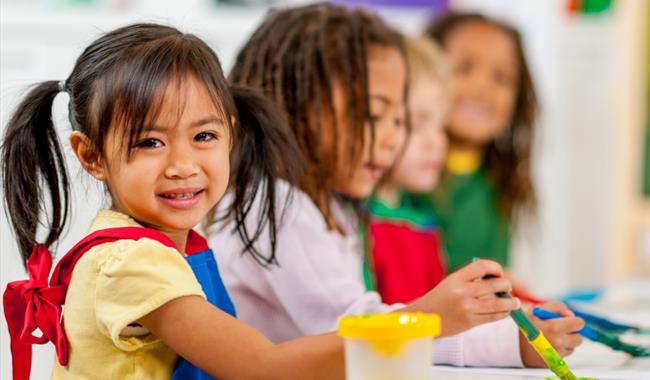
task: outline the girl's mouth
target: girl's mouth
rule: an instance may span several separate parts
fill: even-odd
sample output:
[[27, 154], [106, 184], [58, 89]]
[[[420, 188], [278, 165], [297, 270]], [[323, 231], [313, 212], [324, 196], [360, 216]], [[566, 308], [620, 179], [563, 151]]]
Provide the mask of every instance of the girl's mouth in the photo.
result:
[[181, 209], [185, 209], [193, 207], [202, 197], [205, 190], [203, 189], [175, 189], [162, 193], [158, 194], [158, 198], [168, 205], [174, 208]]
[[469, 118], [483, 119], [490, 115], [490, 108], [486, 105], [482, 103], [478, 102], [468, 101], [460, 101], [456, 106], [456, 111], [462, 115]]
[[428, 171], [434, 171], [436, 172], [440, 170], [442, 165], [440, 161], [426, 161], [421, 164], [421, 168], [422, 168]]
[[381, 178], [386, 170], [385, 167], [377, 165], [370, 163], [365, 163], [363, 167], [370, 175], [373, 179], [377, 180]]

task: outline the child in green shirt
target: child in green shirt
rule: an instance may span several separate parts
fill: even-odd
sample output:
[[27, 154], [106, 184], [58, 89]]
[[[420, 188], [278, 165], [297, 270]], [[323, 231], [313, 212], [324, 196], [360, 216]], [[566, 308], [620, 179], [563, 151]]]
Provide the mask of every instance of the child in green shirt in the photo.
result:
[[433, 23], [425, 33], [440, 43], [448, 55], [453, 73], [452, 78], [454, 97], [447, 124], [449, 139], [449, 150], [446, 175], [433, 198], [448, 256], [448, 269], [452, 271], [464, 265], [474, 257], [482, 257], [496, 260], [506, 267], [509, 263], [509, 249], [511, 234], [515, 219], [521, 212], [534, 211], [537, 202], [530, 171], [530, 162], [537, 103], [534, 88], [525, 58], [519, 33], [512, 27], [477, 14], [456, 14], [452, 13]]

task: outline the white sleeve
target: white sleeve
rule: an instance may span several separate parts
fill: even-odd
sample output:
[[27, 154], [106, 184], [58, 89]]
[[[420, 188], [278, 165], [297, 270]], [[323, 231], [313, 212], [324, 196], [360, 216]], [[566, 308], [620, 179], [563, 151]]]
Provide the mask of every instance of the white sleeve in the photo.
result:
[[[341, 252], [342, 247], [333, 237], [322, 217], [313, 204], [305, 204], [305, 198], [293, 200], [300, 211], [293, 217], [287, 219], [285, 224], [278, 230], [277, 247], [279, 266], [274, 266], [263, 272], [282, 306], [293, 319], [297, 326], [304, 335], [308, 335], [335, 330], [339, 318], [343, 315], [352, 315], [368, 313], [383, 313], [402, 308], [402, 304], [390, 305], [383, 304], [378, 293], [366, 291], [360, 273], [356, 273], [356, 267], [361, 270], [361, 254], [355, 251]], [[350, 260], [359, 260], [358, 265], [350, 265]]]
[[520, 353], [519, 340], [519, 331], [515, 323], [509, 317], [501, 320], [476, 327], [454, 336], [437, 339], [435, 345], [434, 363], [458, 366], [489, 367], [523, 367]]

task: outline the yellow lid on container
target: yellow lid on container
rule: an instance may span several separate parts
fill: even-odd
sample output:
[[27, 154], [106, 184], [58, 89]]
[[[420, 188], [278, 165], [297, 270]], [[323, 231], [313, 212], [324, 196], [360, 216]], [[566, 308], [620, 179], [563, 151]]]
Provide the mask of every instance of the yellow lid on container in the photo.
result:
[[340, 319], [338, 333], [341, 337], [348, 338], [372, 340], [406, 340], [438, 336], [440, 332], [441, 325], [439, 316], [435, 314], [417, 313], [391, 313], [389, 314], [374, 314], [344, 317]]

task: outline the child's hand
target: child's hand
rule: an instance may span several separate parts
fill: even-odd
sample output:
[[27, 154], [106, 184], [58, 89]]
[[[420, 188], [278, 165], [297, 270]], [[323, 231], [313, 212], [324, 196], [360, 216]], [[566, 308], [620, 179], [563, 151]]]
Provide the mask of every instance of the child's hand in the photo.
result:
[[[584, 327], [584, 321], [580, 318], [576, 317], [567, 306], [560, 302], [554, 301], [539, 306], [542, 308], [548, 310], [563, 316], [563, 318], [553, 319], [544, 321], [533, 316], [530, 309], [525, 312], [530, 319], [542, 332], [552, 345], [562, 357], [570, 355], [583, 341], [582, 336], [576, 332]], [[527, 341], [525, 337], [520, 332], [520, 350], [523, 364], [527, 367], [546, 367], [545, 363], [539, 355]]]
[[[406, 308], [407, 311], [419, 311], [439, 314], [442, 322], [441, 336], [453, 335], [479, 325], [501, 319], [507, 316], [509, 312], [520, 307], [520, 301], [516, 299], [502, 299], [493, 295], [497, 292], [508, 292], [512, 289], [510, 281], [502, 277], [503, 273], [502, 267], [497, 262], [486, 260], [479, 260], [468, 265], [447, 276], [439, 285]], [[487, 280], [481, 280], [485, 275], [491, 275], [495, 277]]]

